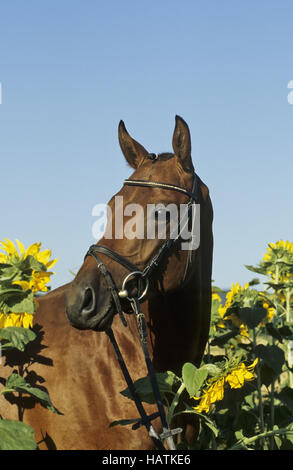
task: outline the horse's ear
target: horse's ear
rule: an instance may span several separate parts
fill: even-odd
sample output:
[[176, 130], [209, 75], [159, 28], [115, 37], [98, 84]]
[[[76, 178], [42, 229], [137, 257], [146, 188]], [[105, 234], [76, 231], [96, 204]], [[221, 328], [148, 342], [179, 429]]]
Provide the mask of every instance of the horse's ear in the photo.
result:
[[175, 126], [172, 143], [174, 152], [181, 160], [182, 165], [185, 170], [189, 171], [194, 171], [194, 169], [191, 158], [191, 140], [189, 128], [187, 124], [181, 117], [176, 115], [175, 120]]
[[136, 169], [142, 160], [149, 152], [140, 144], [133, 139], [128, 133], [125, 126], [124, 122], [121, 120], [118, 127], [118, 134], [120, 146], [123, 153], [127, 161], [132, 168]]

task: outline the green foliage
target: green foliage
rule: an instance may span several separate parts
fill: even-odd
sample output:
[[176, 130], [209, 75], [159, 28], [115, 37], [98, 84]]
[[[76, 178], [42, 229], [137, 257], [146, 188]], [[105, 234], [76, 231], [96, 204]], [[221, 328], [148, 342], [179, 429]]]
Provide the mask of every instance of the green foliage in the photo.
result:
[[[167, 419], [171, 428], [176, 416], [187, 414], [200, 418], [200, 430], [198, 438], [193, 447], [181, 440], [179, 449], [214, 450], [293, 450], [293, 359], [292, 355], [293, 327], [292, 303], [293, 297], [293, 244], [281, 241], [270, 245], [262, 261], [256, 266], [246, 266], [249, 270], [265, 277], [263, 284], [266, 288], [262, 291], [255, 288], [261, 283], [255, 277], [242, 288], [238, 283], [224, 296], [223, 290], [217, 287], [213, 288], [211, 315], [210, 336], [202, 363], [199, 368], [191, 363], [182, 364], [182, 376], [175, 379], [171, 372], [159, 375], [159, 385], [167, 407]], [[141, 397], [148, 395], [148, 403], [153, 403], [152, 393], [149, 382], [144, 377], [135, 383]], [[167, 387], [161, 377], [173, 377]], [[131, 424], [124, 420], [123, 425]], [[121, 393], [131, 399], [129, 394]]]
[[[6, 380], [1, 376], [0, 395], [10, 400], [12, 394], [18, 409], [19, 422], [3, 418], [0, 408], [0, 450], [33, 450], [37, 448], [33, 429], [22, 421], [25, 409], [25, 402], [22, 398], [28, 396], [52, 412], [60, 413], [52, 403], [49, 394], [44, 388], [30, 382], [30, 377], [35, 377], [34, 372], [31, 368], [33, 361], [30, 354], [26, 354], [28, 349], [37, 339], [36, 333], [30, 328], [32, 317], [36, 310], [35, 296], [39, 289], [43, 290], [51, 272], [43, 280], [41, 276], [46, 275], [47, 267], [42, 261], [47, 262], [50, 256], [49, 250], [40, 253], [40, 244], [34, 244], [25, 252], [21, 243], [17, 242], [22, 252], [20, 255], [11, 241], [7, 240], [1, 243], [1, 247], [7, 254], [0, 253], [1, 260], [0, 267], [0, 344], [3, 362], [8, 357], [8, 363], [15, 366], [18, 371], [11, 374]], [[12, 361], [15, 356], [15, 365]], [[37, 379], [42, 381], [41, 377]]]
[[34, 314], [35, 310], [34, 295], [30, 289], [22, 290], [21, 287], [16, 286], [14, 287], [8, 287], [6, 282], [4, 285], [0, 283], [0, 311], [6, 314], [11, 313], [20, 313], [25, 312], [29, 314]]
[[185, 385], [187, 391], [190, 397], [199, 396], [200, 390], [208, 375], [208, 369], [204, 366], [198, 370], [192, 363], [184, 363], [182, 370], [182, 378]]
[[37, 446], [34, 436], [34, 432], [32, 428], [23, 422], [10, 420], [0, 419], [0, 450], [36, 450]]
[[0, 329], [0, 339], [2, 348], [2, 352], [7, 349], [15, 348], [22, 352], [25, 350], [25, 346], [36, 339], [36, 334], [31, 330], [26, 328], [20, 327], [8, 327]]
[[263, 292], [254, 288], [258, 284], [254, 279], [242, 289], [239, 285], [234, 286], [226, 297], [226, 303], [222, 307], [222, 300], [213, 295], [213, 318], [209, 341], [204, 360], [208, 362], [218, 361], [219, 354], [227, 355], [228, 351], [244, 350], [248, 361], [257, 358], [258, 362], [255, 369], [256, 380], [230, 393], [225, 392], [223, 400], [216, 403], [209, 413], [214, 419], [219, 431], [217, 438], [213, 436], [208, 437], [204, 425], [201, 429], [197, 448], [262, 450], [269, 449], [293, 449], [292, 430], [293, 415], [292, 360], [290, 353], [290, 342], [293, 338], [292, 300], [293, 296], [292, 282], [293, 274], [293, 244], [281, 241], [270, 245], [262, 261], [256, 266], [246, 266], [250, 271], [266, 276], [263, 283], [266, 287]]
[[1, 282], [8, 282], [12, 283], [14, 281], [31, 281], [33, 271], [46, 271], [47, 269], [45, 265], [39, 261], [32, 255], [28, 255], [25, 257], [13, 255], [14, 256], [10, 256], [8, 263], [0, 263], [0, 274]]
[[282, 372], [282, 368], [285, 362], [285, 355], [282, 349], [275, 345], [266, 345], [260, 344], [255, 346], [254, 350], [257, 357], [261, 359], [267, 366], [273, 370], [276, 376], [280, 375]]
[[[151, 383], [148, 376], [143, 378], [138, 379], [135, 383], [135, 388], [138, 395], [140, 399], [144, 402], [151, 404], [155, 403], [155, 400]], [[162, 394], [164, 396], [172, 391], [174, 384], [178, 383], [178, 377], [172, 372], [167, 371], [163, 373], [157, 373], [156, 376], [160, 391]], [[132, 399], [132, 396], [128, 387], [120, 393], [127, 398]]]
[[238, 314], [240, 318], [248, 327], [249, 328], [256, 328], [265, 317], [267, 313], [266, 309], [262, 307], [242, 307], [244, 308], [239, 308], [238, 313]]
[[13, 373], [7, 378], [5, 386], [1, 391], [1, 394], [4, 394], [17, 392], [22, 394], [26, 394], [32, 397], [43, 406], [52, 412], [60, 414], [60, 412], [56, 409], [52, 403], [48, 393], [45, 391], [37, 387], [32, 387], [24, 378], [17, 374]]

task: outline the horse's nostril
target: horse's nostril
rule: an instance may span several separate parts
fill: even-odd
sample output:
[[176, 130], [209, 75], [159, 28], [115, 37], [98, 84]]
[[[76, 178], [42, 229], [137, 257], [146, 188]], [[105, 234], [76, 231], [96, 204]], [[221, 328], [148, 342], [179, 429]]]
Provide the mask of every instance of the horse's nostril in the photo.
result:
[[95, 299], [95, 293], [92, 287], [89, 287], [85, 289], [83, 302], [82, 307], [82, 313], [85, 314], [91, 314], [95, 309], [96, 304]]

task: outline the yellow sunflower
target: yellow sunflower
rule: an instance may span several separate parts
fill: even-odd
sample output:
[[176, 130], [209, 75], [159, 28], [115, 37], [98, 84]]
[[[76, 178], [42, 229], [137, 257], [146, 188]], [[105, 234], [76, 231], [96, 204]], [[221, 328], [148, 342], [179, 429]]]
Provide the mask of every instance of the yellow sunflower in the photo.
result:
[[29, 328], [33, 326], [33, 314], [29, 314], [25, 312], [20, 314], [12, 313], [8, 314], [0, 313], [0, 328], [4, 328], [12, 326], [22, 327], [25, 328]]
[[236, 294], [237, 294], [242, 291], [249, 289], [249, 283], [246, 283], [243, 288], [237, 281], [236, 284], [232, 284], [230, 291], [226, 293], [226, 301], [224, 306], [220, 305], [219, 310], [218, 310], [221, 317], [226, 320], [230, 319], [235, 326], [239, 328], [240, 332], [240, 335], [243, 336], [248, 337], [248, 328], [243, 322], [237, 315], [233, 313], [228, 316], [225, 316], [228, 309], [232, 304], [235, 298]]
[[272, 257], [273, 251], [272, 249], [283, 249], [281, 250], [286, 251], [289, 253], [293, 254], [293, 243], [292, 243], [288, 241], [281, 240], [275, 243], [270, 243], [268, 247], [267, 248], [267, 252], [264, 254], [263, 259], [264, 262], [270, 261]]
[[[30, 289], [34, 294], [38, 292], [46, 292], [48, 289], [47, 285], [50, 281], [50, 276], [55, 273], [47, 271], [54, 266], [58, 259], [50, 260], [51, 256], [51, 250], [48, 249], [41, 251], [41, 243], [35, 243], [31, 245], [25, 250], [23, 244], [18, 240], [16, 240], [17, 248], [11, 240], [6, 239], [0, 242], [0, 248], [4, 253], [0, 253], [0, 262], [5, 264], [16, 258], [17, 260], [24, 259], [30, 255], [45, 266], [46, 270], [39, 271], [35, 270], [32, 271], [31, 279], [28, 281], [13, 281], [12, 283], [20, 286], [23, 290]], [[20, 313], [13, 313], [5, 314], [0, 311], [0, 328], [3, 328], [11, 326], [15, 326], [27, 328], [32, 327], [33, 323], [33, 315], [26, 312]]]
[[255, 376], [253, 372], [256, 365], [258, 361], [258, 359], [254, 359], [256, 360], [249, 366], [245, 366], [245, 364], [241, 363], [226, 376], [225, 381], [225, 382], [229, 384], [231, 388], [240, 388], [244, 385], [245, 381], [249, 381], [254, 380]]
[[25, 259], [29, 254], [46, 267], [46, 271], [39, 271], [33, 270], [31, 281], [16, 281], [12, 283], [19, 285], [24, 289], [31, 289], [35, 293], [40, 291], [45, 293], [48, 290], [47, 285], [50, 281], [50, 276], [55, 273], [49, 271], [56, 263], [59, 259], [51, 260], [51, 250], [48, 249], [41, 251], [41, 242], [32, 244], [25, 250], [23, 245], [18, 239], [16, 242], [19, 252], [13, 242], [7, 238], [5, 241], [0, 241], [0, 248], [7, 253], [0, 253], [0, 262], [7, 263], [11, 258], [15, 257], [18, 259]]
[[242, 362], [238, 366], [233, 368], [227, 372], [220, 378], [211, 384], [207, 389], [203, 391], [203, 395], [200, 397], [192, 397], [196, 400], [200, 400], [200, 404], [192, 408], [199, 413], [204, 412], [208, 413], [214, 403], [223, 399], [224, 395], [224, 390], [225, 384], [228, 384], [232, 389], [241, 388], [247, 381], [251, 381], [255, 379], [254, 369], [259, 359], [256, 359], [251, 365], [247, 366]]
[[196, 400], [200, 400], [200, 402], [198, 406], [192, 408], [197, 411], [201, 413], [203, 411], [207, 413], [210, 409], [213, 403], [214, 403], [223, 399], [224, 393], [224, 388], [225, 382], [224, 377], [219, 380], [213, 383], [208, 389], [204, 390], [202, 397], [192, 397]]

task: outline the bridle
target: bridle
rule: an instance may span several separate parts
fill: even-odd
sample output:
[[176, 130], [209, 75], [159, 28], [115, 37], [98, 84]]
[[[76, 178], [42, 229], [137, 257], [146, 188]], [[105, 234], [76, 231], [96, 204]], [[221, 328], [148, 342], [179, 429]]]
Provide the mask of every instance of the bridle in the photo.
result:
[[[166, 239], [151, 260], [142, 271], [135, 265], [115, 251], [103, 245], [91, 245], [85, 256], [93, 256], [97, 263], [97, 267], [103, 276], [111, 293], [116, 309], [124, 326], [128, 326], [124, 315], [121, 303], [121, 299], [125, 299], [129, 302], [137, 321], [141, 343], [158, 411], [148, 416], [146, 413], [141, 400], [136, 390], [125, 363], [114, 335], [113, 330], [109, 327], [106, 332], [110, 339], [123, 374], [140, 416], [140, 418], [131, 428], [136, 429], [143, 425], [146, 427], [157, 449], [165, 450], [163, 442], [167, 438], [167, 444], [170, 450], [175, 450], [175, 445], [172, 436], [181, 432], [182, 428], [170, 429], [166, 417], [154, 369], [150, 357], [147, 344], [147, 330], [145, 317], [140, 308], [140, 303], [146, 295], [151, 277], [153, 273], [159, 266], [165, 255], [169, 253], [175, 243], [180, 237], [182, 233], [182, 227], [189, 223], [192, 212], [193, 205], [199, 202], [198, 185], [198, 177], [194, 172], [192, 190], [190, 191], [179, 186], [167, 183], [134, 179], [126, 179], [123, 185], [133, 186], [159, 188], [166, 190], [177, 191], [189, 196], [189, 200], [184, 214], [180, 220], [175, 235], [171, 233], [169, 238]], [[98, 253], [106, 255], [131, 272], [124, 278], [120, 290], [116, 285], [110, 273], [98, 255]], [[127, 289], [127, 284], [131, 278], [137, 278], [137, 294], [131, 297]], [[160, 417], [163, 429], [162, 433], [158, 435], [151, 423], [156, 417]], [[183, 281], [186, 276], [188, 262], [187, 260]], [[153, 158], [154, 154], [150, 154], [149, 158]]]

